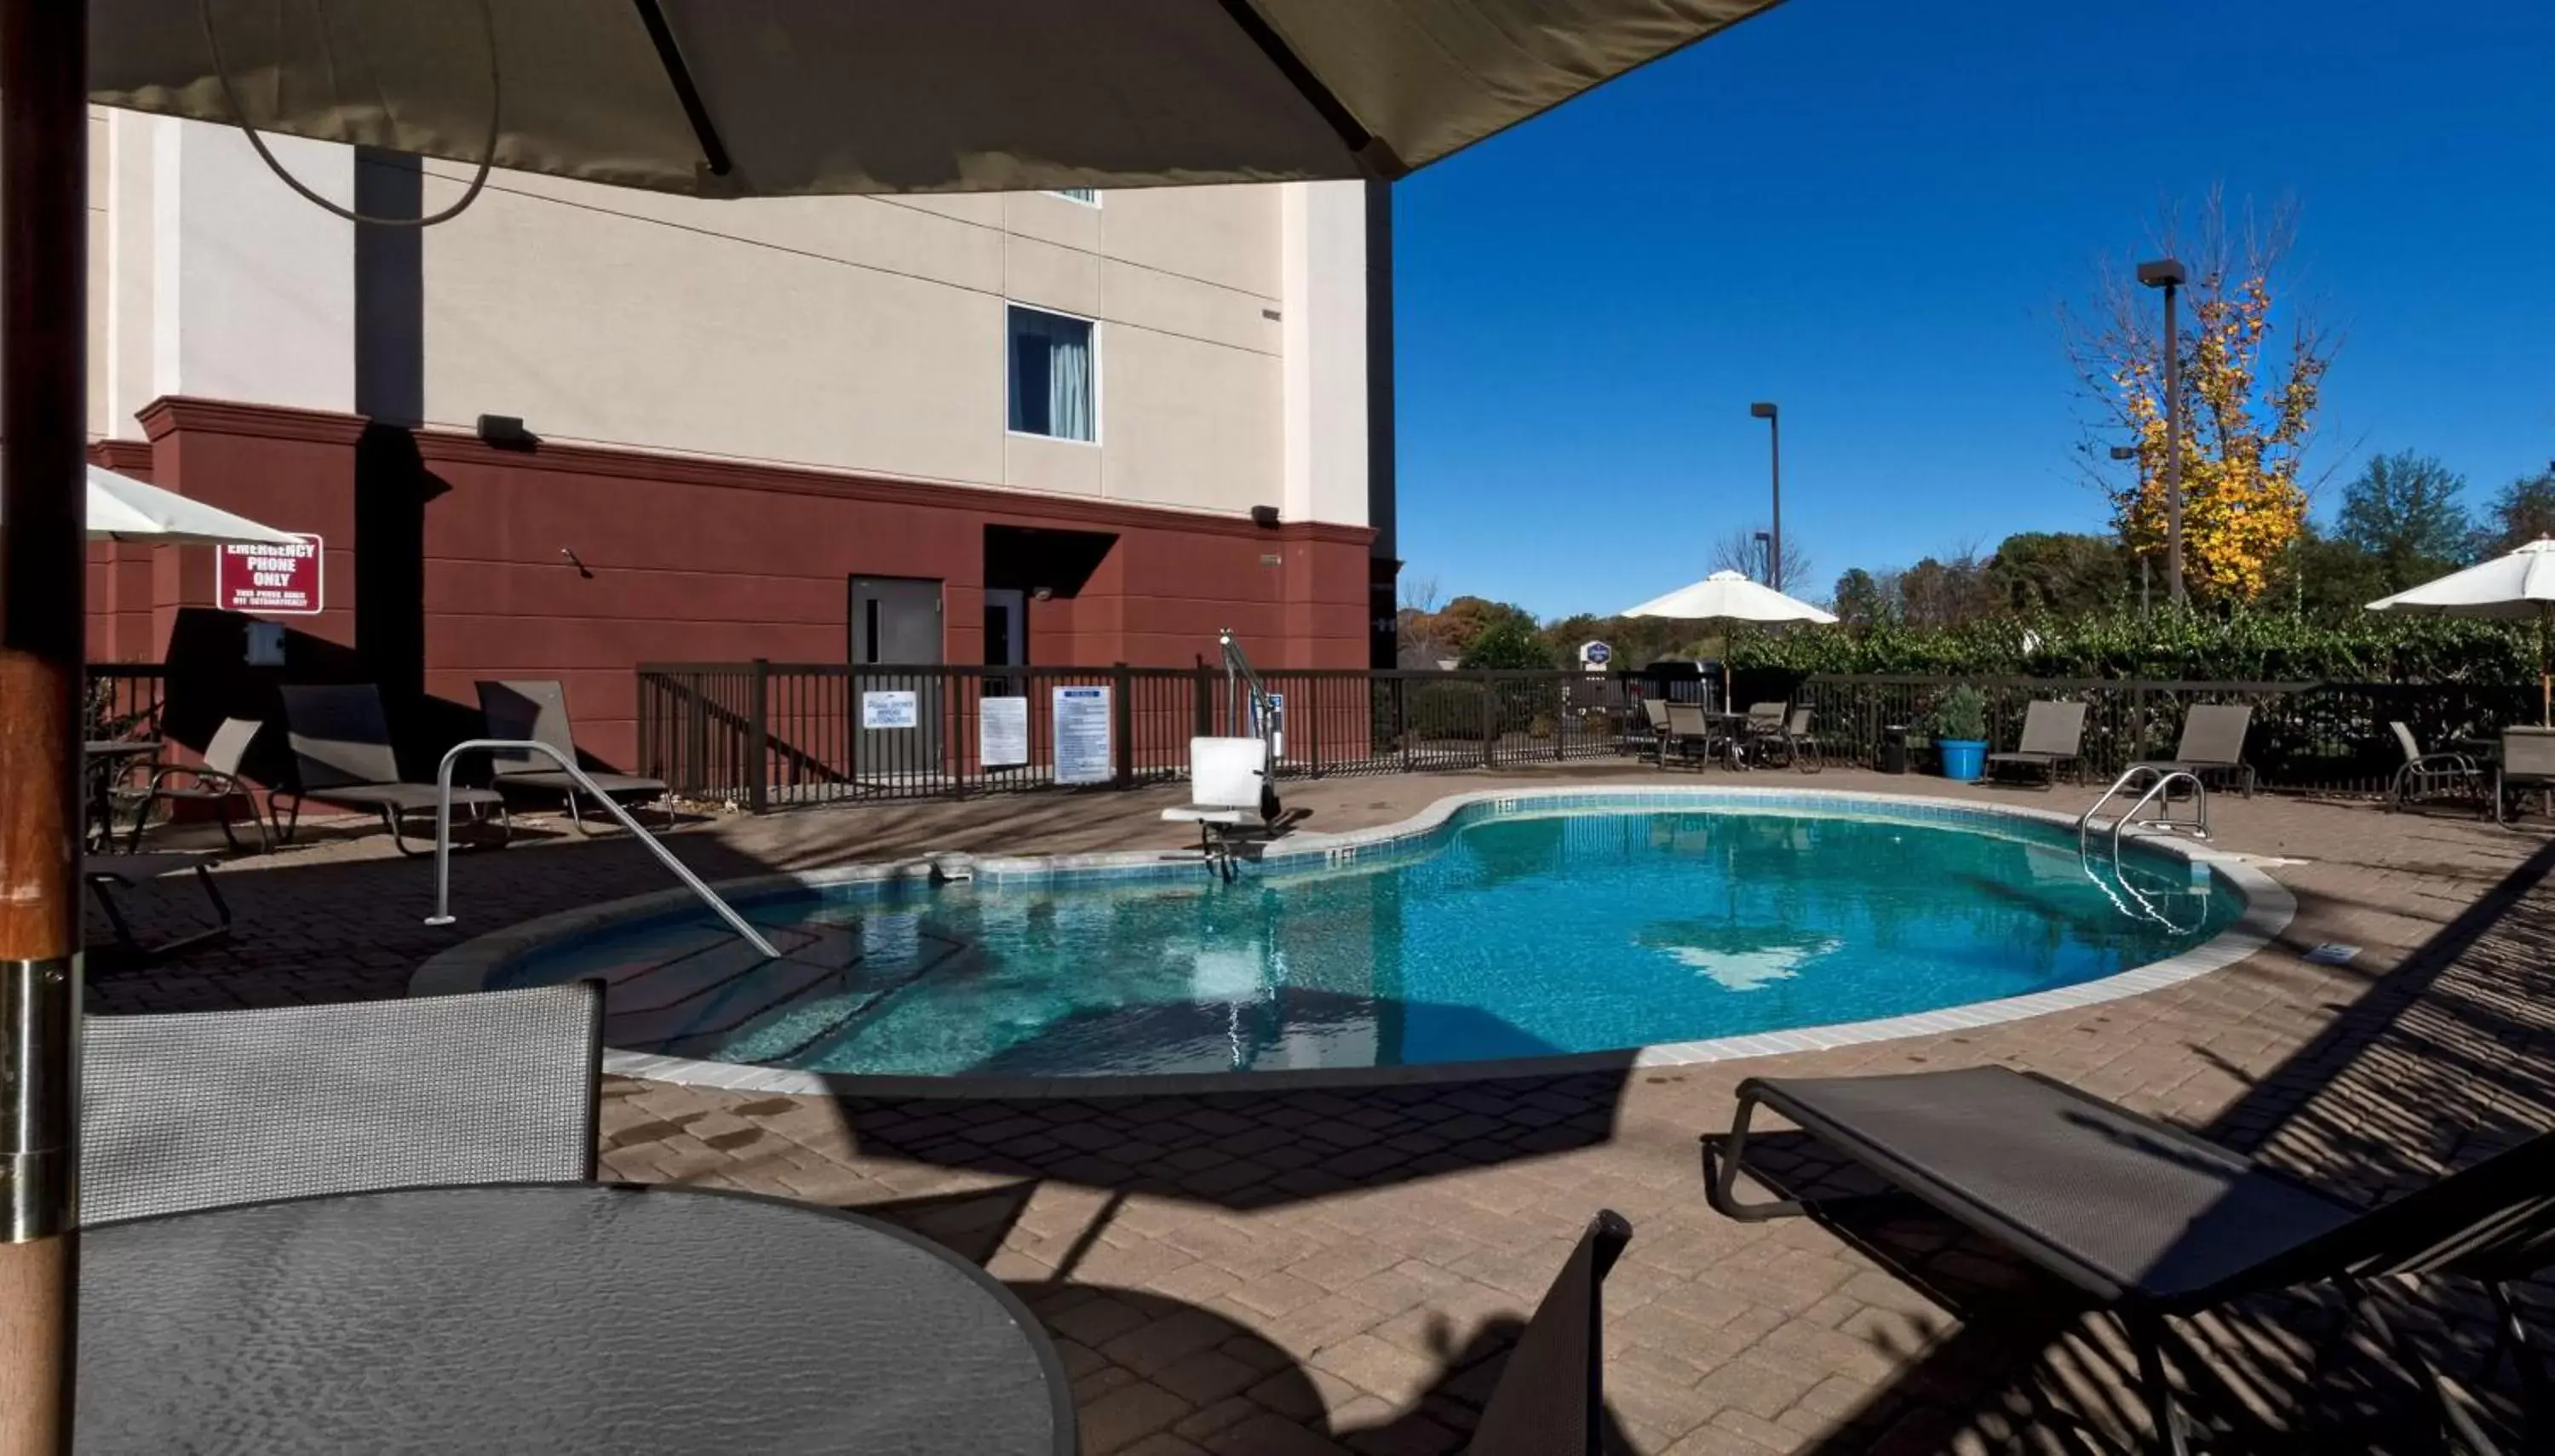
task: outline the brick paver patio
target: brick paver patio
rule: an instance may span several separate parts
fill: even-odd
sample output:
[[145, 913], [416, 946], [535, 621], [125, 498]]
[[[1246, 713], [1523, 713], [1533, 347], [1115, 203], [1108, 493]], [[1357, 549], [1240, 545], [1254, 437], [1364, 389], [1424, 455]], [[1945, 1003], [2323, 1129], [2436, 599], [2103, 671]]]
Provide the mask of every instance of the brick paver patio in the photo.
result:
[[[2141, 998], [1976, 1031], [1758, 1061], [1411, 1089], [1048, 1102], [837, 1102], [616, 1081], [607, 1088], [604, 1163], [611, 1176], [770, 1191], [896, 1218], [978, 1260], [1022, 1291], [1054, 1332], [1076, 1385], [1088, 1455], [1446, 1451], [1459, 1447], [1507, 1346], [1591, 1211], [1616, 1207], [1638, 1231], [1607, 1288], [1609, 1403], [1626, 1447], [1650, 1454], [2131, 1449], [2137, 1417], [2122, 1391], [2127, 1352], [1992, 1251], [1904, 1214], [1851, 1226], [1729, 1223], [1702, 1203], [1695, 1135], [1727, 1126], [1735, 1083], [1747, 1074], [1886, 1071], [2002, 1061], [2052, 1073], [2373, 1200], [2555, 1124], [2555, 891], [2548, 838], [2452, 817], [2388, 816], [2361, 803], [2219, 799], [2221, 846], [2265, 858], [2301, 904], [2280, 943], [2229, 969]], [[540, 913], [664, 887], [665, 873], [627, 842], [569, 837], [456, 861], [457, 928], [426, 928], [431, 871], [371, 835], [289, 850], [222, 871], [242, 931], [234, 942], [161, 967], [92, 976], [95, 1011], [194, 1009], [398, 995], [421, 960], [460, 938]], [[2191, 1400], [2225, 1450], [2422, 1450], [2425, 1409], [2376, 1352], [2353, 1350], [2314, 1373], [2310, 1345], [2332, 1312], [2279, 1302], [2184, 1326]], [[698, 824], [669, 841], [711, 879], [935, 850], [1062, 850], [1179, 843], [1156, 817], [1167, 790], [838, 809]], [[1595, 766], [1547, 773], [1356, 780], [1289, 786], [1323, 831], [1399, 819], [1439, 795], [1507, 783], [1637, 782], [1648, 774]], [[2475, 1370], [2491, 1332], [2472, 1308], [2449, 1297], [2393, 1311], [2463, 1372]], [[2075, 810], [2092, 792], [1988, 790], [1837, 771], [1786, 786], [1951, 793]], [[154, 898], [145, 922], [192, 908], [174, 882]], [[2346, 966], [2301, 958], [2326, 941], [2362, 947]]]

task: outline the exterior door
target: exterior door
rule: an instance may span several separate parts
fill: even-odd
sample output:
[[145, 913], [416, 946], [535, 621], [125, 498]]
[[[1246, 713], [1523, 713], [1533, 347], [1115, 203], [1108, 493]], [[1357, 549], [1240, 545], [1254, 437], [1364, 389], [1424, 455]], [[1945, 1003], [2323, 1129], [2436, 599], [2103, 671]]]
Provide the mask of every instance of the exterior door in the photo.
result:
[[939, 673], [910, 669], [935, 667], [943, 663], [942, 583], [935, 578], [852, 577], [850, 583], [851, 713], [855, 724], [855, 774], [860, 783], [880, 787], [922, 787], [938, 783], [945, 775], [942, 747], [946, 705], [944, 680]]
[[[983, 614], [984, 647], [983, 662], [989, 667], [1017, 667], [1027, 664], [1027, 593], [1017, 588], [990, 588], [985, 592]], [[1016, 694], [1024, 690], [1023, 678], [988, 673], [985, 690], [988, 695]]]

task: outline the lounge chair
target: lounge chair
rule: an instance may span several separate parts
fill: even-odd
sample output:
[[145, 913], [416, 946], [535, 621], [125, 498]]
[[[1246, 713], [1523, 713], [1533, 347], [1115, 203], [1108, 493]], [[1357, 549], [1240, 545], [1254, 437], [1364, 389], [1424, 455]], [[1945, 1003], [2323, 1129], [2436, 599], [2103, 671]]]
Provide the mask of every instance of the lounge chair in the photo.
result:
[[2500, 759], [2494, 768], [2493, 804], [2496, 822], [2506, 825], [2516, 820], [2514, 795], [2530, 791], [2545, 791], [2555, 795], [2555, 727], [2513, 727], [2502, 730]]
[[2399, 810], [2425, 798], [2448, 793], [2473, 795], [2481, 792], [2484, 781], [2481, 767], [2467, 754], [2456, 752], [2423, 753], [2409, 725], [2397, 719], [2388, 725], [2405, 758], [2390, 783], [2386, 805], [2390, 812]]
[[1192, 737], [1189, 746], [1191, 803], [1162, 809], [1163, 821], [1195, 824], [1199, 828], [1201, 857], [1229, 881], [1235, 874], [1235, 855], [1239, 840], [1248, 829], [1266, 830], [1276, 817], [1277, 799], [1268, 780], [1267, 742], [1261, 738]]
[[1779, 750], [1781, 763], [1805, 773], [1819, 773], [1824, 767], [1822, 751], [1812, 733], [1814, 710], [1808, 707], [1795, 707], [1790, 709], [1783, 722], [1774, 733], [1758, 741], [1764, 750]]
[[272, 838], [256, 798], [241, 776], [241, 767], [263, 725], [259, 720], [228, 718], [217, 728], [202, 753], [202, 765], [152, 764], [147, 789], [140, 794], [127, 850], [137, 853], [154, 804], [162, 802], [196, 802], [216, 805], [225, 842], [234, 852], [241, 847], [233, 831], [232, 805], [244, 804], [257, 831], [261, 853], [272, 848]]
[[2159, 775], [2182, 771], [2205, 781], [2212, 774], [2235, 777], [2244, 795], [2251, 798], [2255, 789], [2255, 771], [2242, 759], [2252, 707], [2240, 704], [2201, 704], [2188, 709], [2174, 756], [2170, 760], [2142, 761], [2130, 767]]
[[[572, 764], [578, 759], [560, 684], [554, 680], [481, 680], [475, 683], [489, 738], [538, 742], [557, 750]], [[493, 755], [490, 788], [499, 791], [521, 789], [560, 795], [578, 833], [590, 833], [582, 816], [577, 780], [547, 758], [530, 752], [501, 752]], [[599, 791], [617, 801], [626, 797], [641, 802], [659, 802], [667, 797], [668, 784], [658, 779], [589, 770], [585, 776]]]
[[602, 983], [589, 981], [496, 992], [246, 1011], [88, 1018], [79, 1040], [78, 1215], [84, 1225], [283, 1198], [414, 1186], [593, 1180], [597, 1149]]
[[[227, 938], [232, 928], [232, 913], [211, 874], [208, 856], [182, 853], [86, 855], [81, 866], [82, 876], [112, 929], [117, 944], [137, 963], [155, 961]], [[119, 897], [145, 883], [191, 871], [214, 916], [214, 925], [152, 944], [143, 944], [133, 933]]]
[[[1732, 1132], [1703, 1142], [1707, 1199], [1723, 1215], [1749, 1222], [1815, 1211], [1815, 1201], [1741, 1202], [1735, 1191], [1754, 1110], [1762, 1104], [1902, 1192], [2003, 1246], [2117, 1315], [2135, 1349], [2156, 1450], [2185, 1450], [2164, 1363], [2165, 1319], [2208, 1312], [2244, 1295], [2332, 1283], [2355, 1314], [2362, 1281], [2400, 1274], [2458, 1275], [2484, 1281], [2506, 1321], [2517, 1320], [2507, 1286], [2555, 1260], [2555, 1134], [2548, 1134], [2371, 1211], [2204, 1140], [2041, 1076], [1992, 1065], [1915, 1074], [1743, 1081]], [[2546, 1374], [2522, 1348], [2523, 1374], [2541, 1393]]]
[[[379, 813], [402, 855], [422, 853], [408, 844], [402, 832], [403, 819], [436, 812], [436, 786], [403, 781], [377, 689], [369, 684], [281, 687], [291, 746], [297, 762], [297, 786], [269, 796], [291, 798], [290, 818], [278, 817], [278, 836], [289, 841], [297, 826], [304, 799]], [[505, 834], [512, 832], [503, 797], [489, 789], [454, 787], [450, 802], [482, 822], [493, 812]]]
[[1988, 754], [1985, 761], [1988, 774], [1993, 778], [2001, 765], [2040, 771], [2045, 788], [2053, 788], [2062, 768], [2074, 770], [2077, 781], [2082, 782], [2081, 748], [2087, 703], [2035, 700], [2028, 702], [2021, 734], [2015, 750]]
[[1605, 1422], [1603, 1393], [1603, 1282], [1634, 1234], [1630, 1224], [1611, 1210], [1598, 1212], [1520, 1336], [1483, 1410], [1468, 1450], [1469, 1456], [1598, 1456]]

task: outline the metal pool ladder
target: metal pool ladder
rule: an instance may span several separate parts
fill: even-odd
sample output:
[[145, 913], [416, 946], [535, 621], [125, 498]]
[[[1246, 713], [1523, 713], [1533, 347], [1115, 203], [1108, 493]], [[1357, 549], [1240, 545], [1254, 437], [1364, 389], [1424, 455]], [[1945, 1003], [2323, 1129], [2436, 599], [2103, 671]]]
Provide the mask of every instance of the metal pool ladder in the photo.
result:
[[461, 755], [475, 751], [533, 751], [554, 762], [625, 827], [739, 935], [767, 959], [780, 959], [780, 953], [722, 898], [675, 858], [620, 804], [605, 792], [573, 762], [552, 745], [531, 740], [473, 739], [455, 745], [443, 756], [438, 768], [435, 852], [435, 909], [426, 925], [447, 925], [455, 921], [448, 910], [451, 790], [454, 764]]
[[[2159, 770], [2145, 765], [2134, 765], [2124, 772], [2075, 822], [2081, 850], [2099, 811], [2116, 797], [2129, 791], [2142, 780], [2152, 780], [2130, 805], [2111, 821], [2111, 839], [2114, 856], [2117, 861], [2122, 838], [2141, 810], [2153, 807], [2153, 814], [2143, 826], [2164, 833], [2185, 832], [2205, 841], [2210, 835], [2207, 786], [2192, 772], [2182, 769]], [[2170, 790], [2179, 783], [2191, 787], [2191, 817], [2176, 817]]]

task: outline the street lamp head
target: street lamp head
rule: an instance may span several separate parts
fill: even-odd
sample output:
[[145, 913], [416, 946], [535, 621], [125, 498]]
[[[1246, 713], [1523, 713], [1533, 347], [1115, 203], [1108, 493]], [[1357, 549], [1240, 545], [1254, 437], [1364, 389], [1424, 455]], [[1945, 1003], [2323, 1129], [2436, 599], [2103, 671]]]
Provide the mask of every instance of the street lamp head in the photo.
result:
[[2187, 282], [2186, 268], [2177, 260], [2170, 258], [2137, 264], [2136, 277], [2140, 285], [2152, 288], [2181, 286]]
[[2135, 446], [2111, 446], [2109, 451], [2110, 457], [2115, 460], [2124, 461], [2138, 459], [2139, 451]]
[[1769, 402], [1757, 402], [1750, 405], [1750, 414], [1753, 419], [1776, 420], [1778, 412], [1776, 404]]

